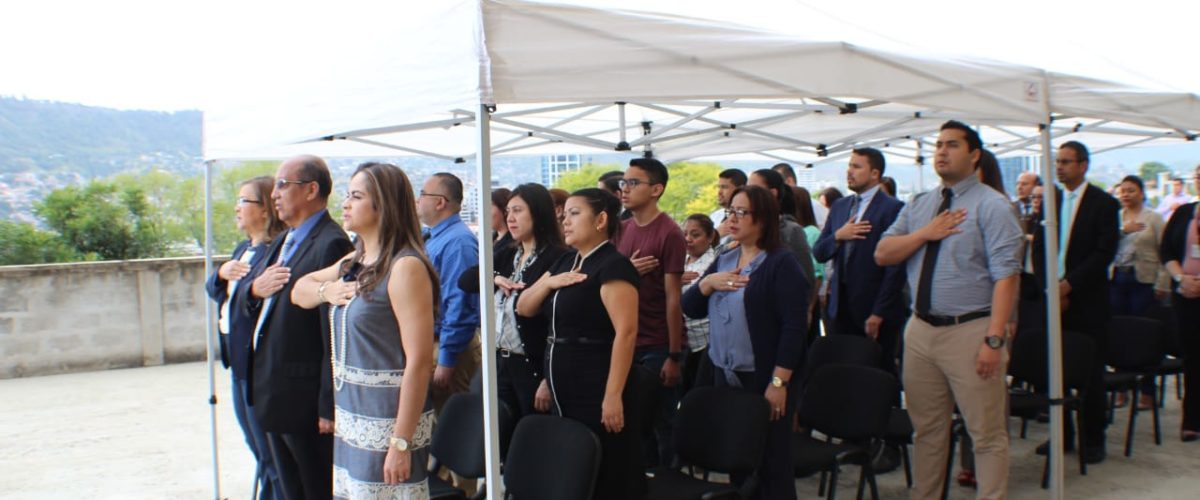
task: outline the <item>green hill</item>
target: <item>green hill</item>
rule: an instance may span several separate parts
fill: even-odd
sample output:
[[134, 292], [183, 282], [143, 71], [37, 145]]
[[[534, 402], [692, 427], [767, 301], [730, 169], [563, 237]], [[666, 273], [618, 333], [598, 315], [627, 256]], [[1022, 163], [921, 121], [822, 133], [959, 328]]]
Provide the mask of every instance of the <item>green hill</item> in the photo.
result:
[[164, 112], [119, 110], [64, 103], [0, 97], [0, 174], [35, 173], [74, 173], [86, 178], [101, 177], [120, 172], [154, 167], [172, 170], [195, 168], [201, 157], [201, 113], [197, 111]]

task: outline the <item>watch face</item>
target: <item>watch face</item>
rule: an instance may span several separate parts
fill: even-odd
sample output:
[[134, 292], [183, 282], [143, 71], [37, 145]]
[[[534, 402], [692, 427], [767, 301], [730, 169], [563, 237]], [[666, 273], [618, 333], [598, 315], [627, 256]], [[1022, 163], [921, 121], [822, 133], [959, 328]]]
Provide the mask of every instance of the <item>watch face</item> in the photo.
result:
[[999, 337], [991, 336], [986, 338], [987, 344], [990, 348], [997, 349], [1003, 346], [1003, 339]]

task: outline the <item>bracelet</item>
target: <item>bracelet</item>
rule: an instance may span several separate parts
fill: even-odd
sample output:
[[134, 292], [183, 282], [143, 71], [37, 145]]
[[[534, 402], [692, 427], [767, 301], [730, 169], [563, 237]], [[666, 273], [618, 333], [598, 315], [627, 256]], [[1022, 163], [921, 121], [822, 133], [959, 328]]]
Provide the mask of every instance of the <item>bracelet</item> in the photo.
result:
[[319, 287], [317, 291], [317, 295], [321, 302], [329, 302], [324, 295], [325, 288], [332, 282], [328, 281], [324, 281]]

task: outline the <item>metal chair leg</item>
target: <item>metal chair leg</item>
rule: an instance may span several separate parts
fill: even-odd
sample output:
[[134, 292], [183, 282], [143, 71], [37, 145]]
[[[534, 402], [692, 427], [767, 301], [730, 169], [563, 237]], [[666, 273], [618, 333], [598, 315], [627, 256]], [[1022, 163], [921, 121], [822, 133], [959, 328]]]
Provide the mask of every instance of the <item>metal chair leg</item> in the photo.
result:
[[1125, 457], [1130, 457], [1132, 452], [1132, 444], [1134, 436], [1135, 425], [1138, 412], [1138, 403], [1139, 389], [1140, 389], [1136, 383], [1132, 391], [1132, 399], [1130, 405], [1130, 414], [1125, 442], [1125, 448], [1124, 453]]

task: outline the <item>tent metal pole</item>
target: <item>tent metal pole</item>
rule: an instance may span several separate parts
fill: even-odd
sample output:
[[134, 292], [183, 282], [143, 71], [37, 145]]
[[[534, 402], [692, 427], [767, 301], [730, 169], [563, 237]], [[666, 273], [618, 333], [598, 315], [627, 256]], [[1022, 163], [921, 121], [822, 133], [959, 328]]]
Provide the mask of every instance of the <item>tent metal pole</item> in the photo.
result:
[[922, 192], [925, 188], [924, 178], [925, 160], [923, 150], [924, 145], [922, 139], [918, 138], [916, 140], [916, 150], [915, 165], [917, 169], [918, 179], [918, 187], [916, 192]]
[[[486, 478], [487, 499], [498, 500], [503, 498], [503, 482], [500, 472], [498, 395], [496, 375], [496, 338], [494, 296], [490, 291], [495, 287], [492, 281], [494, 269], [493, 256], [492, 225], [491, 218], [481, 210], [479, 229], [479, 276], [481, 333], [483, 399], [484, 403]], [[491, 203], [491, 140], [490, 135], [492, 106], [480, 103], [476, 116], [477, 140], [476, 172], [479, 185], [479, 207], [489, 207]]]
[[[212, 460], [213, 499], [220, 500], [220, 476], [218, 446], [217, 415], [217, 401], [215, 384], [213, 348], [216, 343], [213, 304], [211, 300], [205, 300], [206, 350], [206, 363], [209, 394], [208, 403], [210, 411], [210, 433]], [[205, 228], [204, 257], [205, 267], [204, 276], [211, 276], [213, 268], [212, 256], [213, 238], [212, 211], [212, 187], [213, 161], [205, 161], [204, 191], [205, 195]]]
[[[1055, 202], [1047, 201], [1042, 203], [1044, 214], [1044, 253], [1047, 282], [1045, 291], [1047, 312], [1048, 361], [1050, 400], [1061, 401], [1063, 397], [1061, 311], [1057, 280], [1050, 278], [1059, 276], [1058, 263], [1058, 208]], [[1062, 500], [1064, 493], [1063, 483], [1064, 475], [1064, 412], [1061, 404], [1051, 404], [1050, 409], [1050, 441], [1049, 454], [1051, 465], [1049, 472], [1050, 500]], [[1052, 186], [1055, 173], [1051, 151], [1051, 128], [1052, 120], [1049, 93], [1050, 89], [1048, 76], [1044, 74], [1041, 84], [1044, 122], [1040, 127], [1042, 158], [1042, 172], [1044, 184]], [[1053, 195], [1054, 190], [1043, 194], [1047, 199]], [[1077, 429], [1078, 433], [1085, 429]], [[1077, 452], [1084, 453], [1084, 449]]]

